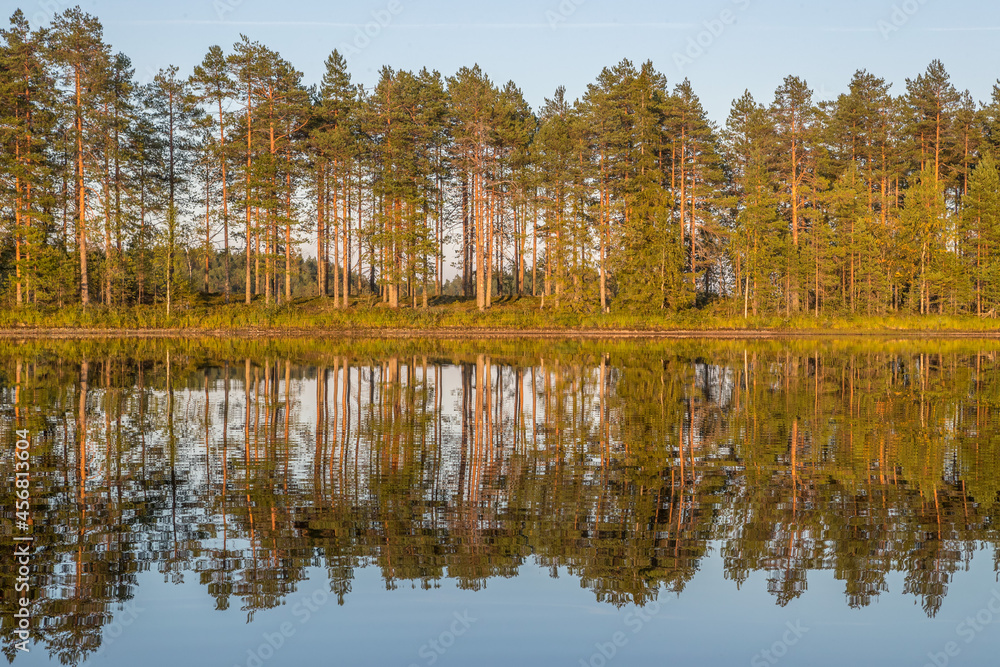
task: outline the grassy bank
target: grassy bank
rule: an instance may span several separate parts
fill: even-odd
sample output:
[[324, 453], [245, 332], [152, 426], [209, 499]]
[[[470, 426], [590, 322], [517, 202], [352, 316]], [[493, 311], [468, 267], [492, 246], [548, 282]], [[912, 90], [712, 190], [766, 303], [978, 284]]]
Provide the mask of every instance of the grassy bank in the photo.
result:
[[350, 309], [337, 309], [332, 300], [315, 298], [300, 300], [284, 306], [226, 304], [218, 295], [181, 304], [168, 316], [163, 306], [108, 308], [103, 306], [77, 307], [56, 310], [10, 309], [0, 310], [0, 329], [14, 332], [35, 329], [58, 330], [200, 330], [223, 331], [231, 330], [366, 331], [388, 330], [405, 331], [491, 331], [640, 332], [645, 333], [691, 331], [721, 332], [732, 331], [817, 334], [822, 333], [846, 334], [919, 332], [1000, 334], [1000, 320], [970, 316], [917, 315], [869, 316], [840, 316], [749, 317], [727, 314], [722, 307], [674, 314], [615, 312], [605, 314], [543, 309], [537, 298], [501, 299], [488, 311], [479, 313], [474, 300], [445, 297], [432, 299], [427, 309], [403, 307], [396, 311], [370, 301], [353, 300]]

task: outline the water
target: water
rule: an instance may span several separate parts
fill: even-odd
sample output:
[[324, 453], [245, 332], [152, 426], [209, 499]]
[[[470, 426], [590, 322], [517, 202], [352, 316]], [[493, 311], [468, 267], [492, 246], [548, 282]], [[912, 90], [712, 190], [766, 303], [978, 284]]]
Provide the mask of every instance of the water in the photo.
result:
[[[162, 665], [570, 665], [994, 665], [1000, 646], [1000, 597], [998, 541], [1000, 341], [742, 341], [599, 342], [179, 341], [0, 342], [3, 533], [0, 548], [4, 651], [15, 664]], [[17, 586], [15, 484], [17, 430], [31, 433], [30, 653], [16, 650]]]

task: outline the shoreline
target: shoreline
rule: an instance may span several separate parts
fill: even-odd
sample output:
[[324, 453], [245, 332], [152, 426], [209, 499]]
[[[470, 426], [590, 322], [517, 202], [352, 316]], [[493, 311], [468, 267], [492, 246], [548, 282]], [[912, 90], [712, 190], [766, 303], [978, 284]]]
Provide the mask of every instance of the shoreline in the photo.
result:
[[891, 329], [852, 330], [768, 329], [676, 329], [637, 330], [586, 328], [520, 329], [505, 327], [375, 328], [333, 328], [299, 327], [259, 328], [249, 327], [227, 328], [138, 328], [134, 329], [108, 328], [26, 328], [0, 329], [0, 340], [129, 339], [181, 339], [204, 338], [260, 339], [271, 338], [356, 339], [513, 340], [688, 340], [700, 338], [718, 340], [843, 339], [847, 338], [958, 339], [1000, 339], [1000, 331]]

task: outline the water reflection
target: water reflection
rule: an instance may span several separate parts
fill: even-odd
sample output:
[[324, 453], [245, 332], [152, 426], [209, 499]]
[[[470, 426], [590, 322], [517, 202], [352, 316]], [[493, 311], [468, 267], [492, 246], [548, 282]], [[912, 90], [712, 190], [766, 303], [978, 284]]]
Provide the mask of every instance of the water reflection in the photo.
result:
[[[324, 568], [338, 603], [350, 605], [352, 583], [359, 568], [376, 567], [390, 590], [405, 582], [431, 589], [450, 579], [464, 589], [481, 590], [494, 577], [514, 577], [526, 565], [568, 570], [603, 603], [645, 605], [663, 589], [681, 594], [710, 550], [720, 549], [726, 577], [742, 585], [753, 572], [767, 572], [767, 589], [779, 606], [807, 593], [810, 570], [832, 570], [850, 607], [867, 606], [889, 591], [887, 574], [903, 572], [905, 589], [931, 617], [937, 613], [955, 572], [966, 569], [977, 551], [990, 546], [996, 562], [1000, 384], [997, 342], [861, 343], [830, 342], [545, 344], [337, 343], [310, 341], [284, 343], [107, 341], [0, 345], [3, 478], [13, 480], [15, 430], [33, 433], [34, 639], [64, 664], [76, 664], [99, 649], [114, 608], [135, 596], [138, 573], [155, 568], [170, 583], [195, 578], [219, 610], [240, 609], [251, 622], [256, 611], [280, 606], [316, 566]], [[3, 547], [4, 647], [12, 644], [13, 550]], [[4, 483], [5, 527], [13, 520], [13, 486]]]

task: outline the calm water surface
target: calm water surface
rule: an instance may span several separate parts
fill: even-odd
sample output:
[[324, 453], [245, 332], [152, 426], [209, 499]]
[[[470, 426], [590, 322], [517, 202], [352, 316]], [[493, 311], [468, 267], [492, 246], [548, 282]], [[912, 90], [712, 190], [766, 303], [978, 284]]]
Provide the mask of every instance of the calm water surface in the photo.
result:
[[[296, 665], [456, 666], [461, 665], [996, 665], [1000, 651], [998, 496], [1000, 489], [1000, 343], [987, 341], [590, 342], [156, 341], [0, 342], [0, 424], [3, 527], [0, 548], [4, 652], [14, 665], [214, 665], [225, 667]], [[17, 577], [16, 446], [19, 429], [30, 432], [30, 652], [16, 650]]]

